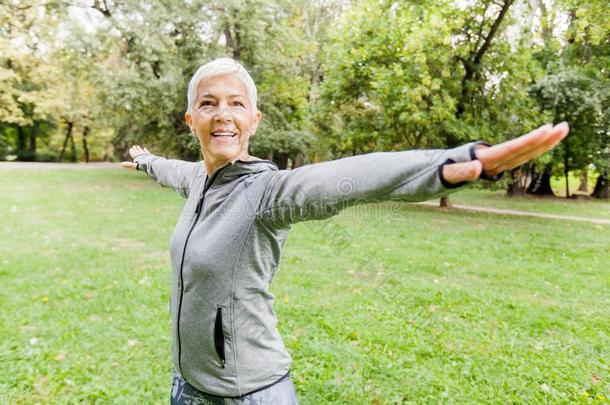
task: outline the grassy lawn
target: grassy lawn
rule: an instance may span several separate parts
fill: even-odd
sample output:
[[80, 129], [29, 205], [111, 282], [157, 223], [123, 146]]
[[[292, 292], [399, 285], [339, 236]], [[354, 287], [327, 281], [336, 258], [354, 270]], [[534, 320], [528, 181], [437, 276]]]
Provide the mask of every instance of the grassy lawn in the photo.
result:
[[[610, 396], [610, 227], [606, 225], [455, 211], [440, 212], [430, 207], [389, 203], [351, 208], [330, 220], [295, 224], [285, 248], [281, 269], [273, 284], [280, 330], [294, 360], [292, 372], [301, 404], [484, 403], [607, 403]], [[19, 404], [50, 403], [167, 404], [171, 380], [169, 299], [170, 285], [168, 242], [182, 203], [180, 197], [138, 173], [115, 170], [69, 171], [0, 170], [0, 336], [0, 403]], [[607, 218], [610, 204], [589, 201], [563, 205], [550, 201], [503, 201], [497, 194], [467, 189], [453, 196], [453, 203], [485, 205], [506, 204], [508, 208]]]
[[505, 190], [497, 190], [495, 191], [469, 188], [452, 195], [450, 199], [453, 204], [459, 204], [495, 208], [518, 210], [533, 212], [556, 214], [605, 219], [610, 219], [610, 202], [593, 199], [589, 200], [546, 197], [538, 197], [527, 195], [507, 198]]
[[[550, 182], [556, 197], [538, 197], [527, 195], [507, 198], [505, 189], [489, 190], [479, 189], [471, 187], [451, 196], [451, 203], [478, 206], [493, 208], [507, 209], [554, 214], [606, 219], [610, 219], [610, 202], [593, 199], [565, 199], [565, 178], [553, 177]], [[579, 177], [572, 173], [569, 178], [570, 184], [570, 193], [572, 194], [577, 190], [579, 183]], [[593, 172], [589, 173], [589, 194], [593, 191], [597, 175]]]

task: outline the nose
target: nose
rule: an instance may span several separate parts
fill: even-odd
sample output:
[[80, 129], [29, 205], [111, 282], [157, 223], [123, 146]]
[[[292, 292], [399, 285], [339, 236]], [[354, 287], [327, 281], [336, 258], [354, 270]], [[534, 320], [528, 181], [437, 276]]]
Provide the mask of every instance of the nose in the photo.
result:
[[232, 121], [232, 116], [230, 111], [226, 105], [221, 105], [217, 113], [214, 117], [214, 121], [221, 122], [228, 122]]

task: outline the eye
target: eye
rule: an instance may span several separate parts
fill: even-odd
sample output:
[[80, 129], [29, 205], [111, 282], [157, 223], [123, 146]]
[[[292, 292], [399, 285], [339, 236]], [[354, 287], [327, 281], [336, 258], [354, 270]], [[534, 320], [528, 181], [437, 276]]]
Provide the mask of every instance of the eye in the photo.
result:
[[213, 105], [213, 102], [209, 100], [203, 100], [202, 102], [201, 100], [200, 107], [210, 106]]
[[240, 101], [234, 101], [234, 105], [244, 107], [244, 104]]

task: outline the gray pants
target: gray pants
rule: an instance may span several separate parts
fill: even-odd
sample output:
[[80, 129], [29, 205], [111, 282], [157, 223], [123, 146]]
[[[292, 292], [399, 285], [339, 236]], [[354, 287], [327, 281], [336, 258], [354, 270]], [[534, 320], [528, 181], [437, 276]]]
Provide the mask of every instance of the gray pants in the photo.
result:
[[270, 387], [264, 389], [244, 396], [232, 398], [225, 398], [203, 393], [199, 391], [186, 382], [178, 372], [174, 370], [174, 375], [171, 396], [171, 405], [272, 405], [298, 405], [295, 389], [289, 373]]

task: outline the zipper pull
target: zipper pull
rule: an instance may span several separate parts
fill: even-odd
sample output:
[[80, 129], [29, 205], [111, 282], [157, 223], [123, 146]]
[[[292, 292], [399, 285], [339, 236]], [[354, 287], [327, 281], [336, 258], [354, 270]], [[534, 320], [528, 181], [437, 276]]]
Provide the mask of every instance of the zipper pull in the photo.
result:
[[225, 366], [225, 361], [226, 363], [225, 359], [221, 359], [221, 366], [224, 370]]
[[202, 208], [203, 200], [203, 198], [200, 198], [195, 210], [195, 214], [199, 214]]

